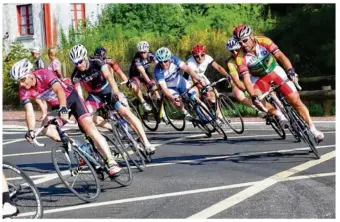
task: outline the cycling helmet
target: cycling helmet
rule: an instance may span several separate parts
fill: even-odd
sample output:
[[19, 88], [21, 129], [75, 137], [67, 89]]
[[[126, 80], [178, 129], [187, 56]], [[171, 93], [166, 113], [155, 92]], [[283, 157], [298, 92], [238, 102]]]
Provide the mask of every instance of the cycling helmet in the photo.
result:
[[228, 40], [226, 46], [226, 48], [230, 51], [232, 51], [239, 50], [241, 47], [238, 41], [233, 37], [229, 39]]
[[40, 53], [41, 51], [40, 47], [35, 47], [31, 48], [31, 53]]
[[106, 49], [104, 47], [100, 46], [101, 47], [98, 47], [95, 49], [94, 56], [98, 56], [104, 60], [108, 57], [107, 56]]
[[164, 47], [161, 47], [163, 48], [159, 48], [155, 53], [155, 56], [158, 61], [160, 62], [169, 60], [171, 57], [171, 52], [168, 48]]
[[137, 46], [137, 51], [140, 52], [146, 52], [149, 48], [149, 43], [145, 41], [142, 41], [138, 43]]
[[195, 56], [199, 54], [206, 54], [206, 50], [204, 45], [201, 45], [199, 44], [192, 47], [192, 55]]
[[16, 81], [22, 78], [28, 74], [33, 68], [33, 66], [31, 62], [26, 58], [23, 59], [15, 63], [12, 67], [10, 71], [10, 75], [12, 79]]
[[76, 63], [84, 59], [87, 55], [87, 50], [83, 45], [79, 44], [76, 45], [71, 48], [69, 55], [70, 60], [74, 63]]
[[252, 34], [252, 30], [250, 26], [249, 25], [241, 24], [243, 25], [239, 25], [236, 29], [235, 27], [234, 33], [233, 33], [236, 38], [239, 39], [250, 36]]

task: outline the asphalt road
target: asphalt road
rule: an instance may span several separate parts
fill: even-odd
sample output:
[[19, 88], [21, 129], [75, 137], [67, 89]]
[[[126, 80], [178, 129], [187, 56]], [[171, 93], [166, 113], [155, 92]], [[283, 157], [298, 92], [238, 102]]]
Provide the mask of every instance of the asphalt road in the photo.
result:
[[[315, 159], [306, 144], [294, 142], [294, 138], [288, 133], [287, 140], [280, 140], [271, 128], [262, 124], [246, 124], [246, 131], [242, 134], [228, 133], [229, 139], [225, 142], [217, 133], [211, 138], [204, 137], [200, 131], [194, 128], [190, 128], [183, 132], [177, 132], [171, 129], [162, 128], [157, 133], [147, 132], [149, 139], [158, 146], [152, 162], [144, 172], [134, 171], [132, 184], [127, 187], [123, 187], [113, 182], [106, 182], [102, 184], [102, 193], [97, 201], [89, 204], [82, 201], [67, 190], [56, 175], [54, 168], [51, 162], [50, 145], [44, 148], [30, 146], [23, 138], [25, 130], [21, 128], [3, 128], [3, 155], [5, 159], [16, 164], [32, 177], [41, 192], [44, 206], [44, 218], [290, 218], [335, 218], [335, 121], [324, 123], [316, 123], [317, 127], [325, 133], [325, 140], [319, 144], [319, 152], [322, 156], [320, 160]], [[75, 138], [83, 138], [76, 130], [69, 130]], [[47, 139], [42, 137], [41, 141], [47, 144], [53, 144]]]

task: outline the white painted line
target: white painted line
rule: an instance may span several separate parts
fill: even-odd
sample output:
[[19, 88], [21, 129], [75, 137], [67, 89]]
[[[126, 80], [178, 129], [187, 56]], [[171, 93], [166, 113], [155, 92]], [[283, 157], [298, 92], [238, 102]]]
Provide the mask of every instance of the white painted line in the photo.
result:
[[[44, 177], [47, 175], [32, 175], [34, 176], [28, 175], [31, 179], [39, 178]], [[21, 177], [10, 177], [12, 178], [7, 178], [5, 179], [9, 181], [12, 180], [20, 180], [23, 178]]]
[[280, 180], [281, 181], [292, 181], [296, 180], [309, 179], [321, 177], [334, 176], [337, 174], [334, 172], [330, 173], [325, 173], [315, 174], [309, 175], [305, 175], [290, 177]]
[[[255, 181], [253, 182], [249, 182], [229, 185], [214, 187], [206, 188], [191, 190], [183, 191], [168, 193], [154, 195], [138, 197], [124, 199], [109, 201], [92, 203], [74, 206], [69, 207], [65, 207], [54, 209], [48, 210], [44, 210], [44, 214], [49, 214], [53, 213], [70, 211], [75, 210], [96, 207], [111, 205], [116, 204], [133, 202], [138, 201], [150, 200], [163, 198], [168, 197], [172, 197], [186, 195], [201, 193], [216, 191], [229, 189], [247, 187], [256, 185], [263, 182], [261, 181]], [[299, 176], [295, 179], [295, 177], [287, 178], [278, 182], [282, 182], [288, 180], [293, 180], [313, 178], [320, 177], [324, 177], [331, 176], [335, 175], [335, 171], [334, 173], [330, 173], [310, 175], [306, 178]], [[28, 212], [24, 214], [20, 214], [20, 216], [27, 216], [32, 215], [36, 212]]]
[[44, 154], [51, 153], [51, 151], [41, 151], [37, 152], [33, 152], [25, 153], [21, 153], [11, 154], [3, 155], [3, 157], [7, 157], [20, 156], [35, 155], [40, 154]]
[[240, 192], [203, 210], [189, 217], [191, 219], [206, 219], [211, 217], [223, 211], [228, 209], [233, 206], [257, 194], [271, 186], [297, 173], [301, 172], [335, 157], [335, 151], [332, 151], [321, 156], [321, 158], [317, 160], [312, 160], [299, 165], [287, 170], [283, 171], [263, 180]]

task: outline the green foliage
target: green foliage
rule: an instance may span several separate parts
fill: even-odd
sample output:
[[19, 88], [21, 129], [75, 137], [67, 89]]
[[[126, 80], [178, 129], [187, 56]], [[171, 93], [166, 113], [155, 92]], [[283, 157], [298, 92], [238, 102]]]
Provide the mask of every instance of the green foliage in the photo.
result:
[[3, 60], [3, 95], [5, 95], [3, 98], [3, 102], [4, 104], [8, 104], [19, 105], [18, 86], [18, 84], [10, 78], [10, 70], [13, 65], [18, 61], [24, 58], [28, 58], [28, 59], [32, 60], [30, 54], [29, 50], [25, 48], [24, 47], [23, 45], [17, 42], [13, 42], [10, 46], [10, 52]]
[[336, 114], [336, 105], [334, 104], [333, 103], [331, 111], [331, 115], [335, 116]]
[[308, 106], [309, 112], [311, 116], [323, 116], [324, 114], [323, 108], [321, 104], [314, 103], [310, 103]]

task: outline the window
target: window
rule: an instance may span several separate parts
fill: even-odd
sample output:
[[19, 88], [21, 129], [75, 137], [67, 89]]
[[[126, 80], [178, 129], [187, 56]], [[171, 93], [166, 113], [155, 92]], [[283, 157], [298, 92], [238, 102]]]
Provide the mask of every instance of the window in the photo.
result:
[[77, 28], [79, 23], [80, 25], [84, 20], [85, 22], [85, 4], [83, 3], [71, 3], [71, 14], [72, 24], [74, 28]]
[[22, 36], [28, 35], [32, 35], [34, 34], [33, 25], [32, 5], [33, 4], [28, 4], [30, 5], [18, 5], [17, 8], [18, 21], [19, 33]]

